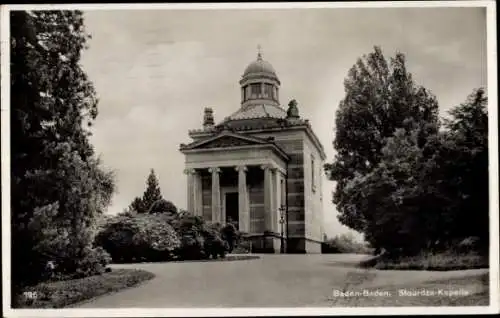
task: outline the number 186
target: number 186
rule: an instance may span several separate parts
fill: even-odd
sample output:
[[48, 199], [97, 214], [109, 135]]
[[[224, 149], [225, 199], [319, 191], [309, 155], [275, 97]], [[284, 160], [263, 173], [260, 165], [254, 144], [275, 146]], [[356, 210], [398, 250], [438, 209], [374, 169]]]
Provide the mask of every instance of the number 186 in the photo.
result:
[[25, 298], [30, 299], [36, 299], [37, 297], [37, 292], [35, 291], [28, 291], [23, 293], [25, 297]]

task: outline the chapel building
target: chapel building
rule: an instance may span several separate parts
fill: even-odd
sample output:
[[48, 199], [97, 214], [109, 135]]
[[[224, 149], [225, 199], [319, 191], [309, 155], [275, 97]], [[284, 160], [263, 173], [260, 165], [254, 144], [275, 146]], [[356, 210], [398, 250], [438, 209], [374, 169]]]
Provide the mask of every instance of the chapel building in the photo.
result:
[[241, 87], [241, 104], [237, 110], [219, 123], [215, 122], [213, 108], [204, 108], [203, 128], [188, 131], [192, 142], [188, 144], [181, 144], [180, 150], [185, 156], [185, 172], [188, 177], [188, 211], [210, 222], [233, 222], [252, 242], [253, 252], [290, 253], [320, 253], [323, 230], [322, 174], [325, 157], [323, 147], [311, 127], [309, 121], [300, 117], [298, 106], [295, 100], [290, 101], [286, 109], [281, 106], [279, 97], [280, 81], [272, 65], [263, 59], [260, 52], [255, 60], [247, 66], [239, 83]]

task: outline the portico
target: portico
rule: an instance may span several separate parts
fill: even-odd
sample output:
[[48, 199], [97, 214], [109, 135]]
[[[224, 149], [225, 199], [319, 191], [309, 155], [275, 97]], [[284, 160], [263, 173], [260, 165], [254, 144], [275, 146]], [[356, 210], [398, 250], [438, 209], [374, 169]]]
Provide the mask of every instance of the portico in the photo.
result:
[[[261, 235], [265, 232], [278, 233], [278, 209], [284, 202], [285, 193], [286, 165], [289, 158], [283, 151], [270, 140], [244, 136], [228, 131], [222, 131], [213, 138], [202, 143], [189, 145], [182, 148], [182, 152], [186, 155], [186, 168], [188, 195], [188, 209], [194, 214], [214, 223], [226, 223], [236, 218], [230, 214], [235, 211], [227, 211], [232, 207], [226, 203], [226, 195], [237, 195], [237, 225], [240, 231], [246, 233], [254, 235]], [[229, 147], [232, 143], [239, 145]]]

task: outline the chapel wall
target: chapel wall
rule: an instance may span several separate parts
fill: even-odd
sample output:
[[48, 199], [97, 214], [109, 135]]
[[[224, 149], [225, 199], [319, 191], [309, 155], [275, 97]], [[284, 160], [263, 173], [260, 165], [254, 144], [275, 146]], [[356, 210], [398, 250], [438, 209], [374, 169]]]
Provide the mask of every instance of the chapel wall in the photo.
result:
[[304, 180], [304, 141], [306, 134], [302, 131], [289, 131], [283, 130], [270, 133], [259, 133], [254, 135], [261, 138], [274, 137], [275, 142], [290, 158], [287, 168], [287, 176], [286, 180], [287, 190], [288, 220], [288, 238], [299, 237], [303, 237], [305, 233], [305, 223]]
[[321, 241], [323, 236], [322, 229], [323, 220], [322, 193], [323, 163], [320, 152], [309, 138], [304, 138], [304, 156], [305, 160], [304, 165], [304, 172], [305, 214], [305, 238], [317, 241]]

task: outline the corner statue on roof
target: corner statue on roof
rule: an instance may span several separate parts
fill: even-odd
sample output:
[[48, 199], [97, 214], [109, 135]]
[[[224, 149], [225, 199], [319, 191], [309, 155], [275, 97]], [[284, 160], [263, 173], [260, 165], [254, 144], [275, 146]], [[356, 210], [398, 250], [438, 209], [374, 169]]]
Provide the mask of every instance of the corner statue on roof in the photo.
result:
[[325, 154], [322, 146], [307, 120], [300, 118], [298, 103], [293, 99], [286, 109], [280, 106], [279, 95], [280, 81], [272, 65], [264, 60], [260, 51], [256, 60], [247, 66], [240, 81], [241, 91], [241, 104], [237, 110], [216, 125], [213, 108], [205, 108], [202, 128], [188, 131], [191, 143], [181, 145], [180, 150], [185, 156], [185, 172], [188, 178], [188, 210], [195, 215], [202, 216], [206, 221], [224, 223], [231, 220], [241, 232], [251, 239], [254, 252], [320, 253], [323, 234], [322, 172]]

